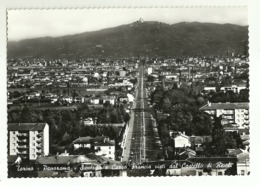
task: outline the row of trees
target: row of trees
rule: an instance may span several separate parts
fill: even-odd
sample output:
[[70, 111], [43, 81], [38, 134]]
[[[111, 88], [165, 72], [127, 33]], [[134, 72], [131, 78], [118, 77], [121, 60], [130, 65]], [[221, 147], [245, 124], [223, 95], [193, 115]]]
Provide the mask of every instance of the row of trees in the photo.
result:
[[219, 102], [249, 102], [249, 90], [247, 89], [243, 89], [242, 91], [241, 89], [239, 93], [235, 93], [232, 91], [228, 91], [224, 93], [225, 92], [213, 92], [208, 95], [208, 98], [210, 102], [218, 103]]
[[77, 110], [31, 110], [26, 106], [20, 111], [11, 111], [8, 115], [8, 122], [15, 122], [26, 123], [24, 122], [30, 123], [45, 122], [49, 124], [50, 138], [50, 153], [55, 154], [56, 152], [60, 152], [70, 149], [71, 142], [81, 136], [91, 136], [93, 137], [98, 135], [102, 135], [107, 136], [111, 139], [115, 140], [116, 142], [120, 142], [120, 133], [123, 127], [109, 126], [97, 126], [99, 125], [87, 126], [79, 120], [83, 117], [93, 117], [99, 115], [103, 112], [101, 109], [100, 114], [95, 110], [91, 110], [87, 105], [83, 105]]
[[164, 113], [164, 117], [156, 116], [158, 121], [159, 125], [165, 125], [168, 127], [161, 127], [166, 129], [167, 128], [176, 131], [185, 131], [189, 135], [207, 135], [211, 134], [212, 122], [209, 115], [199, 110], [199, 109], [206, 101], [202, 96], [193, 91], [191, 87], [184, 86], [179, 88], [174, 86], [171, 90], [164, 91], [163, 88], [158, 86], [151, 96], [151, 102], [156, 105], [154, 107], [156, 111], [155, 113]]
[[221, 118], [217, 118], [213, 120], [208, 114], [198, 109], [205, 104], [208, 99], [195, 91], [197, 87], [187, 86], [180, 86], [182, 87], [173, 86], [173, 88], [165, 91], [161, 86], [157, 86], [155, 90], [151, 95], [151, 101], [154, 105], [154, 111], [153, 113], [158, 123], [158, 131], [162, 141], [164, 147], [164, 151], [168, 153], [163, 155], [169, 159], [174, 158], [174, 145], [172, 140], [169, 134], [169, 130], [184, 132], [189, 136], [193, 135], [204, 136], [210, 136], [212, 140], [205, 143], [204, 146], [205, 150], [204, 155], [209, 156], [221, 155], [225, 155], [226, 149], [231, 148], [244, 148], [239, 134], [235, 132], [234, 133], [226, 132], [223, 129], [221, 122]]
[[114, 105], [114, 106], [109, 103], [110, 102], [105, 102], [107, 103], [104, 103], [103, 108], [98, 114], [97, 119], [97, 123], [119, 123], [128, 122], [130, 118], [130, 116], [127, 112], [126, 114], [125, 107], [128, 105], [126, 104]]
[[221, 156], [225, 156], [227, 151], [225, 150], [229, 149], [244, 148], [244, 146], [241, 139], [239, 134], [236, 132], [225, 132], [223, 129], [221, 122], [222, 117], [218, 117], [219, 118], [216, 118], [214, 124], [213, 122], [212, 137], [212, 141], [211, 141], [204, 143], [204, 154], [207, 156], [216, 155]]

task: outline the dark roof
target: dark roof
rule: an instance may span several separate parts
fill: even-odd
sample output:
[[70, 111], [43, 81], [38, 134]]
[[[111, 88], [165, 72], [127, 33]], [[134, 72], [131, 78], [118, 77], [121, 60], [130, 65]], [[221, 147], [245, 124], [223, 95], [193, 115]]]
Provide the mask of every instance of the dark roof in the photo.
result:
[[234, 149], [233, 151], [229, 152], [228, 156], [229, 155], [232, 155], [237, 156], [237, 155], [242, 153], [243, 151], [240, 149]]
[[218, 162], [236, 162], [237, 160], [237, 158], [235, 157], [190, 157], [192, 158], [188, 158], [187, 160], [193, 162], [197, 162], [204, 163], [209, 162], [213, 163]]
[[102, 136], [90, 137], [92, 136], [87, 136], [85, 137], [80, 137], [73, 141], [73, 143], [85, 143], [100, 142], [104, 142], [105, 139], [109, 137]]
[[15, 163], [15, 162], [19, 156], [17, 155], [9, 155], [8, 158], [8, 164], [12, 164]]
[[46, 123], [8, 123], [8, 131], [37, 131], [42, 130], [44, 129], [46, 125], [49, 125]]
[[245, 161], [249, 162], [250, 158], [249, 153], [245, 152], [242, 153], [238, 155], [237, 156], [238, 162], [242, 163], [240, 162], [247, 162]]
[[165, 160], [163, 161], [154, 161], [148, 162], [144, 162], [140, 165], [150, 165], [151, 167], [151, 169], [155, 169], [155, 166], [161, 165], [165, 165], [165, 166], [167, 169], [170, 165], [175, 164], [176, 164], [178, 168], [181, 168], [182, 166], [182, 164], [191, 165], [192, 163], [191, 161], [183, 160]]
[[99, 142], [95, 143], [95, 146], [113, 146], [116, 144], [114, 142], [110, 141], [107, 141], [103, 142]]
[[203, 110], [210, 110], [223, 109], [227, 110], [231, 109], [229, 110], [236, 109], [249, 109], [249, 103], [247, 102], [243, 102], [239, 103], [213, 103], [207, 104], [200, 108]]
[[44, 164], [48, 165], [52, 164], [53, 165], [68, 165], [76, 163], [90, 163], [93, 165], [109, 164], [112, 166], [115, 164], [120, 164], [122, 163], [114, 160], [112, 160], [103, 156], [98, 156], [94, 154], [90, 153], [91, 154], [82, 155], [78, 155], [60, 156], [54, 156], [38, 157], [36, 161], [36, 163], [40, 164]]
[[92, 142], [93, 138], [93, 137], [88, 136], [86, 137], [80, 137], [77, 139], [72, 142], [74, 143], [88, 143]]
[[36, 161], [37, 163], [42, 164], [54, 164], [56, 165], [61, 164], [65, 164], [69, 163], [70, 160], [75, 158], [76, 157], [78, 156], [76, 155], [71, 155], [67, 156], [52, 156], [38, 157]]

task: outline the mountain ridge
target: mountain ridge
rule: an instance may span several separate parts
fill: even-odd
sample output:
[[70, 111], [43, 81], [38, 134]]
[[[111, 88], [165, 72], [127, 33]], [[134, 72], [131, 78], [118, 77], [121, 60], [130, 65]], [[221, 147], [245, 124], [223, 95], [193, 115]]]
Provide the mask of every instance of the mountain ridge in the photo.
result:
[[47, 37], [34, 38], [17, 41], [10, 41], [7, 46], [8, 52], [8, 58], [72, 58], [76, 59], [80, 58], [105, 57], [129, 57], [141, 55], [142, 56], [168, 56], [168, 57], [193, 55], [222, 55], [228, 51], [231, 51], [240, 54], [244, 52], [245, 44], [248, 40], [248, 26], [242, 26], [231, 24], [202, 23], [198, 22], [181, 22], [173, 24], [168, 24], [160, 22], [136, 22], [89, 32], [84, 32], [76, 34], [54, 37], [47, 36]]

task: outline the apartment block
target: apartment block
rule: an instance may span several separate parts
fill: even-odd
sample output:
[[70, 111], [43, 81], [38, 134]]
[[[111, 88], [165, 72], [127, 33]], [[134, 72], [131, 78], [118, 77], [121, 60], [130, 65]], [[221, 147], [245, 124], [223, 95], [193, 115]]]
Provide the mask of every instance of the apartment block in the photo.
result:
[[222, 120], [225, 121], [226, 124], [230, 123], [231, 124], [236, 124], [239, 129], [248, 129], [249, 127], [249, 104], [248, 102], [234, 103], [212, 103], [208, 102], [207, 104], [200, 108], [200, 110], [202, 110], [211, 115], [212, 116], [218, 117], [222, 116]]
[[38, 156], [44, 155], [48, 155], [49, 153], [49, 125], [46, 123], [8, 123], [8, 155], [18, 155], [25, 159], [32, 160], [36, 160]]

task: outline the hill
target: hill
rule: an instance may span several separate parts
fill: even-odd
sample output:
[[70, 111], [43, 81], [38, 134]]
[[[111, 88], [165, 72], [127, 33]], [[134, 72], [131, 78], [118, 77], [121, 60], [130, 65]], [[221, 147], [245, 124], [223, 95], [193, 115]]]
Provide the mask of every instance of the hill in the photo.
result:
[[171, 25], [159, 22], [134, 22], [134, 23], [92, 32], [86, 32], [78, 34], [59, 37], [46, 37], [22, 40], [17, 42], [8, 42], [8, 58], [17, 58], [21, 57], [38, 58], [64, 58], [73, 59], [96, 57], [118, 57], [147, 56], [153, 57], [158, 56], [163, 56], [174, 57], [179, 56], [216, 55], [222, 55], [231, 50], [237, 54], [242, 54], [245, 48], [245, 44], [248, 40], [248, 27], [229, 24], [202, 23], [196, 22], [189, 23], [183, 22]]

